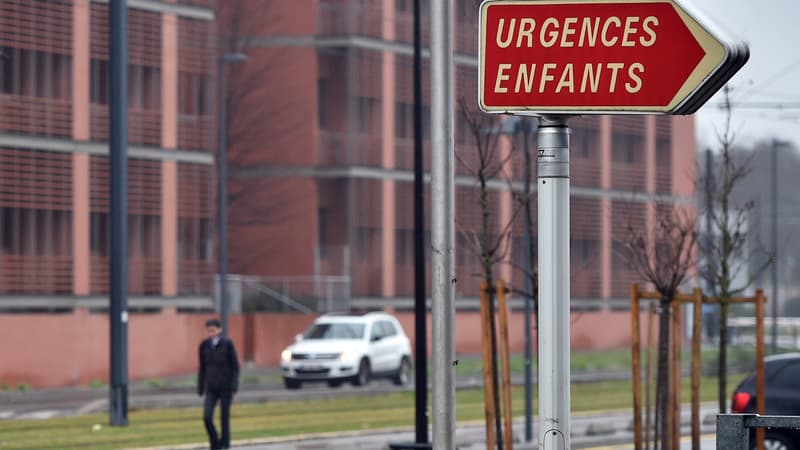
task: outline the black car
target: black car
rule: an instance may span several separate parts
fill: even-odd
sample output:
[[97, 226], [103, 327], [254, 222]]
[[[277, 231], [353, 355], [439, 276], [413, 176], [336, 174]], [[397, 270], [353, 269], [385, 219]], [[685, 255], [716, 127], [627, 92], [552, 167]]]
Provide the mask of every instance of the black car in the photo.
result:
[[[765, 377], [765, 415], [783, 415], [800, 416], [800, 353], [790, 353], [766, 357], [764, 361]], [[756, 375], [754, 371], [736, 388], [733, 394], [731, 409], [733, 413], [756, 413]], [[765, 450], [800, 450], [800, 430], [786, 429], [766, 429]]]

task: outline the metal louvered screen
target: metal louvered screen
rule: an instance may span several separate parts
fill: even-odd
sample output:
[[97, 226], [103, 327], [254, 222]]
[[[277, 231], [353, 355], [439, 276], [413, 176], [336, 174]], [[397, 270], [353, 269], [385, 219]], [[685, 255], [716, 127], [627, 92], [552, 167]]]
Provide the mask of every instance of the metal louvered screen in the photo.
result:
[[0, 148], [0, 256], [0, 294], [65, 294], [72, 291], [72, 260], [71, 179], [72, 175], [70, 154], [6, 148]]

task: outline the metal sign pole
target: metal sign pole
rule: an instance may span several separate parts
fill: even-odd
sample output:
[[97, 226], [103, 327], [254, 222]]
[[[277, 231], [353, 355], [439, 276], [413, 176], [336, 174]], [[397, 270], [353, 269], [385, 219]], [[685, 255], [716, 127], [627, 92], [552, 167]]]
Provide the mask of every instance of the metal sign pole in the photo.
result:
[[414, 55], [413, 59], [414, 73], [414, 234], [414, 249], [415, 273], [414, 277], [415, 309], [415, 443], [422, 444], [429, 444], [428, 417], [428, 385], [427, 362], [427, 321], [424, 234], [425, 226], [424, 219], [423, 120], [422, 78], [421, 45], [421, 0], [414, 0]]
[[454, 450], [455, 413], [454, 352], [454, 285], [455, 281], [454, 258], [454, 161], [453, 106], [452, 0], [435, 0], [430, 2], [431, 94], [431, 193], [432, 256], [431, 260], [433, 376], [432, 380], [433, 402], [433, 448], [437, 450]]
[[110, 334], [110, 424], [114, 426], [128, 426], [128, 300], [127, 219], [128, 215], [127, 198], [127, 64], [127, 0], [112, 0], [110, 4], [110, 102], [109, 106], [110, 122], [109, 150], [110, 154], [110, 187], [111, 201], [110, 209], [111, 241], [109, 309]]
[[551, 450], [568, 450], [570, 446], [570, 289], [569, 278], [570, 274], [569, 163], [569, 130], [566, 116], [553, 115], [540, 117], [538, 136], [538, 210], [539, 328], [539, 448]]
[[525, 441], [529, 442], [533, 440], [532, 407], [532, 334], [533, 292], [533, 252], [532, 245], [531, 202], [530, 198], [531, 188], [531, 172], [530, 137], [533, 126], [530, 120], [524, 119], [517, 123], [522, 125], [523, 144], [525, 164], [524, 170], [525, 220], [524, 246], [526, 254], [524, 260], [524, 264], [526, 276], [525, 285], [526, 294], [525, 303], [525, 361], [524, 370], [525, 378], [524, 382], [525, 398]]

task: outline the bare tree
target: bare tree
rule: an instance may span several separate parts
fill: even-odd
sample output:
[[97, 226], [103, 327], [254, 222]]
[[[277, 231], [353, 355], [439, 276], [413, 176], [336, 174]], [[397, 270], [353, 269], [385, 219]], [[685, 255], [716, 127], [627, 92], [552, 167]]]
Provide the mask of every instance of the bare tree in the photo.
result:
[[494, 304], [495, 300], [495, 269], [505, 260], [510, 248], [510, 234], [513, 223], [513, 218], [519, 210], [519, 206], [515, 208], [510, 221], [505, 224], [501, 224], [502, 230], [496, 234], [491, 219], [490, 180], [506, 175], [504, 170], [511, 154], [501, 156], [499, 145], [500, 132], [499, 127], [500, 121], [498, 116], [485, 114], [478, 111], [470, 110], [464, 98], [459, 98], [459, 113], [470, 144], [466, 149], [457, 147], [455, 156], [457, 160], [470, 174], [474, 175], [478, 184], [478, 202], [481, 213], [480, 228], [476, 230], [459, 226], [459, 232], [470, 244], [468, 249], [479, 259], [481, 270], [480, 275], [488, 288], [489, 306], [489, 323], [484, 325], [489, 327], [492, 359], [491, 363], [493, 376], [492, 394], [498, 412], [495, 416], [495, 428], [498, 449], [503, 449], [503, 444], [498, 383], [497, 348]]
[[727, 350], [728, 332], [727, 323], [731, 298], [744, 292], [772, 262], [772, 258], [760, 259], [761, 263], [752, 271], [748, 271], [751, 267], [747, 258], [749, 218], [754, 206], [754, 201], [737, 202], [734, 193], [735, 188], [744, 181], [751, 171], [751, 158], [738, 158], [733, 146], [735, 136], [731, 126], [732, 111], [731, 106], [730, 89], [727, 85], [724, 89], [726, 115], [725, 128], [718, 136], [719, 152], [711, 166], [710, 175], [701, 180], [706, 196], [706, 213], [712, 229], [712, 234], [700, 240], [700, 247], [705, 257], [705, 267], [700, 271], [714, 296], [719, 299], [720, 309], [719, 321], [718, 400], [720, 413], [725, 413], [727, 409]]
[[[537, 263], [538, 259], [537, 244], [533, 231], [535, 224], [532, 205], [536, 192], [531, 190], [530, 186], [533, 176], [531, 172], [531, 151], [529, 147], [531, 138], [530, 134], [531, 124], [527, 123], [523, 127], [523, 144], [524, 168], [523, 179], [524, 187], [522, 192], [515, 190], [510, 186], [515, 200], [522, 213], [520, 217], [523, 222], [523, 228], [531, 232], [530, 240], [524, 249], [525, 253], [523, 257], [530, 263], [522, 266], [513, 262], [509, 263], [525, 277], [526, 282], [522, 287], [512, 286], [512, 292], [522, 295], [526, 300], [532, 302], [532, 312], [533, 316], [532, 325], [535, 330], [538, 322], [538, 268]], [[524, 118], [519, 118], [523, 120], [531, 120]], [[512, 152], [516, 150], [512, 146]]]
[[623, 256], [636, 271], [641, 278], [651, 283], [660, 296], [658, 311], [659, 316], [658, 363], [656, 394], [656, 440], [661, 437], [661, 448], [668, 449], [669, 433], [666, 427], [668, 391], [670, 373], [668, 369], [670, 333], [671, 308], [676, 292], [686, 278], [689, 271], [696, 263], [696, 248], [698, 232], [693, 212], [675, 205], [662, 205], [668, 207], [656, 208], [656, 222], [652, 230], [643, 229], [630, 221], [626, 227], [626, 237]]

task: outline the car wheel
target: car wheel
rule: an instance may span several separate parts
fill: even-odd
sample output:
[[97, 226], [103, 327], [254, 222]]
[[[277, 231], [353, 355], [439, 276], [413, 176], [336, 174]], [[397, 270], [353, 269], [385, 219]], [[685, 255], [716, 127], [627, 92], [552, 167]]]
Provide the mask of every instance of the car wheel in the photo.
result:
[[341, 380], [328, 380], [327, 382], [328, 386], [332, 388], [336, 388], [340, 387], [341, 383]]
[[298, 380], [286, 378], [284, 378], [284, 384], [287, 389], [294, 390], [300, 389], [302, 385], [302, 382]]
[[411, 365], [407, 357], [404, 356], [401, 361], [398, 370], [393, 379], [395, 385], [400, 386], [405, 386], [409, 384], [411, 375]]
[[370, 365], [368, 359], [362, 359], [357, 373], [353, 380], [353, 384], [357, 386], [364, 386], [368, 384], [371, 378]]
[[766, 450], [796, 450], [796, 448], [787, 437], [781, 434], [772, 432], [767, 432], [765, 437], [764, 448]]

